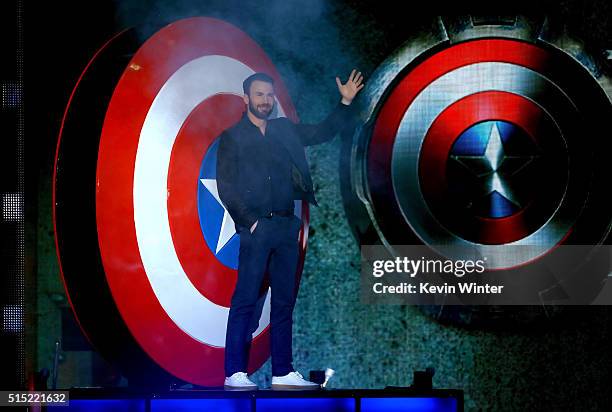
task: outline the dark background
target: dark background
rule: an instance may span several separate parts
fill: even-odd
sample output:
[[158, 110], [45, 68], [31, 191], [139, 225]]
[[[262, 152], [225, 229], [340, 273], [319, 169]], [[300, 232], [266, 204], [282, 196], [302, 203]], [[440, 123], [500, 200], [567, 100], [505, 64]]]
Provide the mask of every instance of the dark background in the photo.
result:
[[[546, 17], [554, 25], [580, 40], [604, 72], [610, 69], [604, 51], [612, 48], [611, 8], [607, 0], [546, 2], [510, 2], [498, 5], [467, 3], [451, 5], [428, 1], [426, 8], [413, 1], [400, 10], [397, 2], [367, 1], [279, 1], [259, 2], [227, 1], [131, 1], [107, 2], [30, 2], [25, 9], [26, 165], [27, 259], [32, 263], [29, 286], [32, 294], [26, 341], [33, 371], [52, 366], [55, 340], [61, 337], [65, 344], [61, 353], [59, 384], [64, 387], [100, 384], [125, 385], [125, 380], [88, 347], [76, 328], [58, 274], [51, 220], [51, 176], [59, 125], [71, 90], [88, 60], [111, 35], [126, 27], [152, 25], [196, 15], [216, 16], [236, 25], [256, 40], [271, 57], [288, 87], [302, 122], [320, 121], [337, 99], [334, 76], [345, 76], [355, 66], [368, 75], [398, 46], [415, 34], [432, 27], [434, 17], [468, 14], [522, 14], [534, 17]], [[331, 367], [337, 371], [331, 387], [375, 388], [410, 384], [413, 370], [435, 366], [434, 386], [465, 389], [467, 410], [609, 409], [611, 376], [611, 317], [608, 308], [572, 308], [550, 316], [536, 309], [537, 317], [509, 321], [502, 316], [487, 324], [471, 322], [469, 318], [438, 320], [412, 306], [367, 306], [359, 303], [359, 247], [350, 230], [342, 204], [338, 169], [341, 141], [337, 140], [308, 150], [320, 207], [311, 211], [312, 224], [309, 247], [295, 315], [294, 344], [295, 364], [301, 371]], [[261, 384], [269, 384], [269, 362], [254, 377]], [[602, 131], [602, 139], [610, 134]]]

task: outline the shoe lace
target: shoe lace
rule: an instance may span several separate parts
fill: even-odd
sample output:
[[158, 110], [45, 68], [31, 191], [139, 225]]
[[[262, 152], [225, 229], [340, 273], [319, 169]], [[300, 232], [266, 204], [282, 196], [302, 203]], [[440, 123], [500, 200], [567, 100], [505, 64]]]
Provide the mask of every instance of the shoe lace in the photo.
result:
[[294, 372], [299, 378], [303, 379], [303, 377], [299, 372], [295, 371]]

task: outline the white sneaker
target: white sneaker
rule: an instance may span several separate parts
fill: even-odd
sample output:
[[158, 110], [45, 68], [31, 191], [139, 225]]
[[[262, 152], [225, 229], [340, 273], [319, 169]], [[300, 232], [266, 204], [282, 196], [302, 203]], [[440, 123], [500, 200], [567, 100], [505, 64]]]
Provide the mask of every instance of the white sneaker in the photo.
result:
[[298, 372], [295, 371], [281, 377], [272, 376], [272, 390], [313, 390], [320, 389], [320, 385], [316, 383], [305, 380], [302, 375]]
[[231, 376], [225, 378], [224, 389], [229, 390], [257, 390], [258, 386], [254, 383], [247, 377], [247, 373], [243, 372], [236, 372]]

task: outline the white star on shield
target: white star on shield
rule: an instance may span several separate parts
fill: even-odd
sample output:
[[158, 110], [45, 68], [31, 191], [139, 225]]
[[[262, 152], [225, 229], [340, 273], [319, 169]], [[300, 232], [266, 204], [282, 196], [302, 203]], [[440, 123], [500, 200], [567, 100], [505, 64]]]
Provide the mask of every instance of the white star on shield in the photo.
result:
[[204, 186], [211, 194], [223, 209], [224, 211], [215, 252], [217, 255], [221, 249], [226, 245], [236, 232], [234, 222], [219, 197], [216, 179], [199, 179]]

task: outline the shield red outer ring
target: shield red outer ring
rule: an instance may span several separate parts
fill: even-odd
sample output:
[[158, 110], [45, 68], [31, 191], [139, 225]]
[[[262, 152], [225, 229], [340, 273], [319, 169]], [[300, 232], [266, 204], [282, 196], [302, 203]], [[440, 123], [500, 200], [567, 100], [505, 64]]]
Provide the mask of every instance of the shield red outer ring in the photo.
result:
[[107, 107], [113, 90], [133, 53], [153, 31], [154, 27], [127, 29], [112, 37], [99, 49], [87, 64], [74, 86], [63, 116], [57, 143], [53, 175], [53, 220], [56, 248], [60, 272], [68, 300], [81, 329], [94, 348], [106, 358], [119, 366], [132, 385], [165, 388], [177, 379], [158, 366], [139, 346], [127, 328], [114, 302], [103, 271], [98, 242], [95, 211], [96, 171], [100, 134]]
[[[268, 72], [275, 80], [277, 96], [287, 116], [293, 120], [297, 119], [286, 89], [272, 63], [258, 45], [245, 34], [230, 24], [212, 18], [190, 18], [169, 25], [148, 39], [131, 60], [138, 66], [130, 64], [118, 83], [108, 108], [100, 142], [97, 176], [96, 212], [100, 250], [106, 276], [114, 299], [125, 323], [142, 349], [162, 367], [172, 374], [186, 381], [202, 385], [218, 385], [222, 382], [224, 349], [198, 342], [179, 329], [160, 305], [148, 281], [139, 252], [134, 223], [133, 190], [134, 169], [140, 131], [153, 100], [166, 81], [177, 69], [193, 59], [206, 55], [223, 55], [242, 62], [254, 70]], [[254, 339], [251, 350], [249, 370], [257, 369], [269, 356], [268, 329]], [[221, 263], [214, 261], [219, 270], [228, 271]], [[301, 241], [304, 249], [306, 234], [304, 230]], [[307, 215], [302, 219], [307, 225]], [[180, 47], [183, 43], [190, 47]]]

